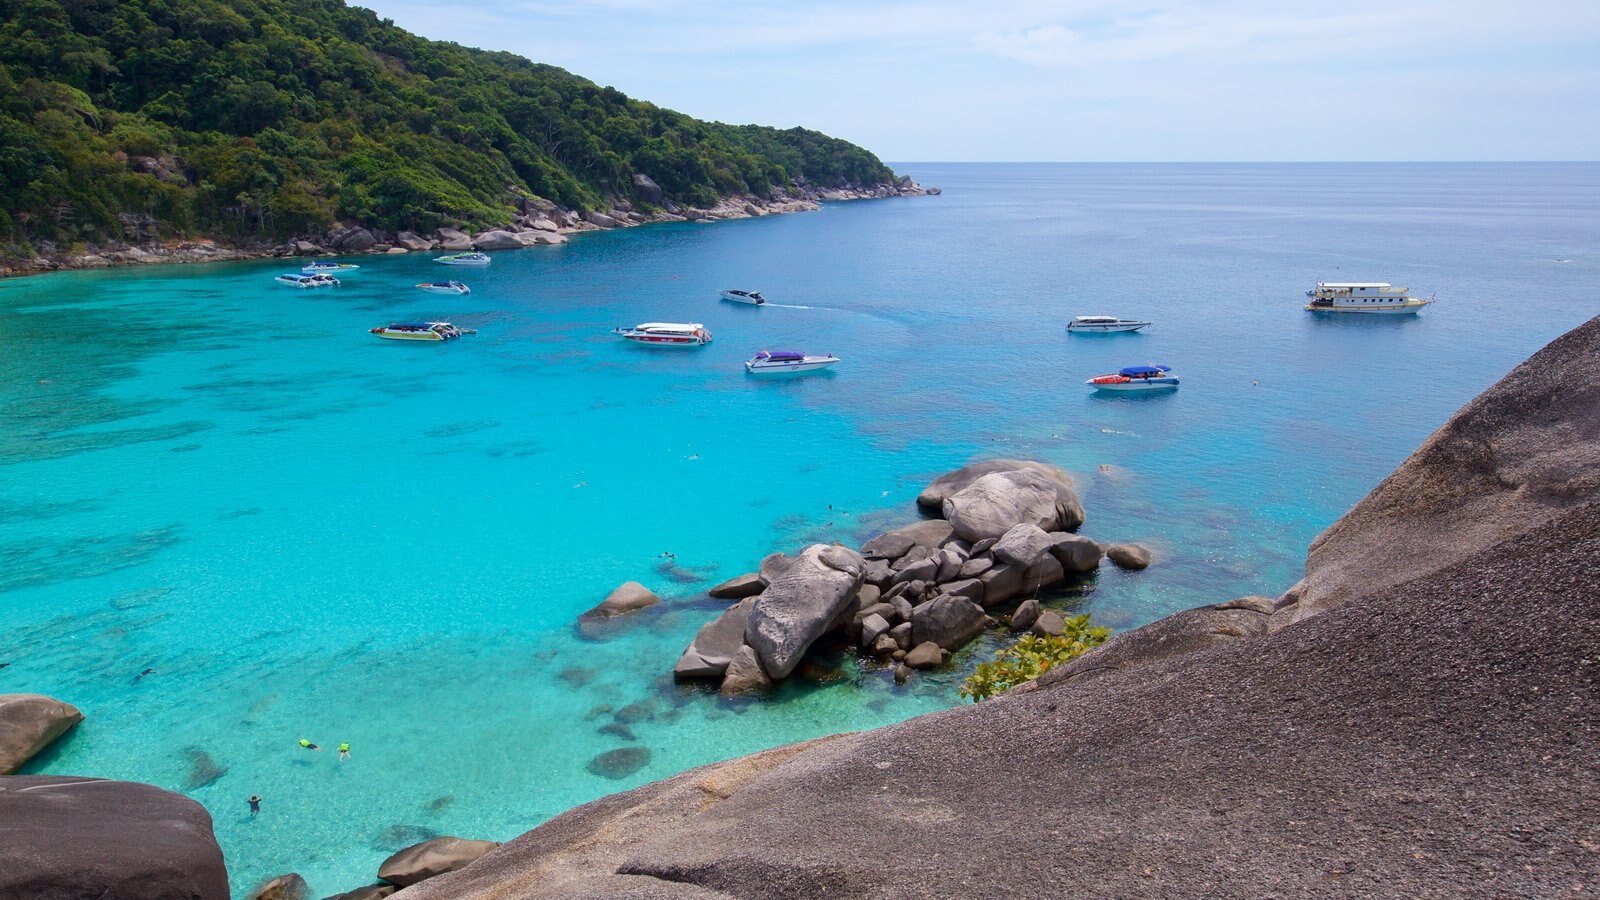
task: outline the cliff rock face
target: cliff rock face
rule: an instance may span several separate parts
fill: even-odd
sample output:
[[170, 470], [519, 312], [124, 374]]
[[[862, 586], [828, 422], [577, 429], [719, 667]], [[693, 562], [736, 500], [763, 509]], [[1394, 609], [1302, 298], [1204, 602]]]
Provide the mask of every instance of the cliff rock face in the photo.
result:
[[43, 776], [0, 777], [0, 898], [118, 898], [122, 900], [227, 900], [229, 889], [222, 853], [212, 833], [211, 818], [199, 803], [149, 785], [90, 778]]
[[1180, 614], [1123, 635], [1035, 683], [995, 699], [874, 730], [786, 747], [702, 768], [574, 809], [459, 870], [405, 891], [405, 899], [506, 897], [1036, 896], [1554, 896], [1592, 889], [1600, 818], [1600, 771], [1593, 759], [1600, 698], [1600, 504], [1592, 474], [1600, 445], [1593, 364], [1600, 349], [1600, 319], [1560, 339], [1468, 406], [1314, 546], [1306, 582], [1284, 599], [1248, 597]]
[[1553, 341], [1459, 411], [1371, 493], [1311, 543], [1304, 580], [1285, 596], [1296, 603], [1273, 623], [1277, 627], [1438, 570], [1553, 519], [1563, 511], [1600, 497], [1600, 320], [1596, 318]]

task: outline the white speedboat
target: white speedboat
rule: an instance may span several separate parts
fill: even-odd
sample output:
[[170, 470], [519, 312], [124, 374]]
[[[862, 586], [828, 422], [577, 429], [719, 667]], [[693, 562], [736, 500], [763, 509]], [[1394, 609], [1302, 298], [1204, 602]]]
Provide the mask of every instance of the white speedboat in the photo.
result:
[[1084, 382], [1094, 389], [1104, 391], [1143, 391], [1175, 389], [1179, 386], [1179, 379], [1172, 374], [1169, 367], [1157, 365], [1125, 367], [1117, 372], [1094, 377]]
[[487, 254], [480, 252], [464, 252], [438, 257], [434, 259], [436, 263], [461, 266], [486, 266], [490, 264], [490, 258]]
[[429, 293], [463, 295], [470, 293], [470, 288], [460, 282], [454, 280], [416, 284], [417, 288]]
[[360, 265], [327, 261], [314, 261], [302, 267], [301, 272], [308, 275], [315, 274], [348, 275], [361, 268]]
[[679, 346], [688, 347], [701, 346], [712, 341], [712, 333], [699, 323], [643, 323], [629, 328], [615, 328], [612, 333], [634, 342], [655, 346]]
[[370, 333], [384, 339], [393, 340], [442, 342], [458, 338], [463, 334], [476, 334], [473, 330], [459, 328], [447, 322], [415, 322], [413, 323], [395, 323], [370, 329]]
[[747, 372], [754, 374], [800, 372], [814, 371], [826, 368], [839, 362], [838, 358], [828, 354], [820, 355], [807, 355], [800, 351], [769, 351], [763, 350], [745, 363]]
[[732, 302], [754, 305], [764, 305], [766, 300], [759, 291], [746, 291], [729, 289], [720, 292], [721, 299]]
[[311, 274], [289, 273], [276, 276], [275, 281], [280, 284], [292, 287], [306, 289], [310, 288], [339, 286], [341, 282], [335, 277], [325, 274]]
[[1153, 324], [1149, 321], [1127, 320], [1112, 316], [1091, 316], [1076, 316], [1066, 327], [1069, 332], [1095, 334], [1125, 332], [1134, 332]]
[[1407, 287], [1395, 287], [1388, 283], [1350, 283], [1318, 282], [1315, 288], [1306, 292], [1310, 302], [1303, 307], [1308, 311], [1323, 312], [1369, 314], [1415, 314], [1434, 301], [1432, 297], [1423, 299], [1413, 296]]

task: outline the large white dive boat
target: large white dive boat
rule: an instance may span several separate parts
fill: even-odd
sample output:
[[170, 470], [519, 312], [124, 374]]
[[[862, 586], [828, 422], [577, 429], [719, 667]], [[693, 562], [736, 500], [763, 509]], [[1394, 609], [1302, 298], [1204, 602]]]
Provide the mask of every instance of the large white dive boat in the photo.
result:
[[1117, 372], [1094, 377], [1084, 382], [1094, 389], [1104, 391], [1141, 391], [1175, 389], [1179, 386], [1179, 379], [1170, 373], [1170, 367], [1158, 365], [1125, 367]]
[[460, 266], [486, 266], [490, 264], [490, 258], [487, 254], [480, 252], [464, 252], [434, 258], [435, 263]]
[[767, 301], [759, 291], [747, 291], [731, 289], [719, 292], [721, 299], [733, 302], [754, 305], [764, 305]]
[[629, 328], [615, 328], [612, 333], [634, 342], [655, 346], [701, 346], [712, 341], [712, 333], [699, 323], [643, 323]]
[[830, 354], [816, 355], [807, 355], [800, 351], [770, 351], [762, 350], [745, 364], [748, 373], [755, 374], [802, 372], [820, 370], [836, 364], [840, 360]]
[[313, 261], [302, 267], [301, 272], [308, 275], [318, 274], [345, 275], [352, 274], [361, 267], [356, 264], [327, 261]]
[[340, 280], [328, 274], [308, 274], [290, 273], [276, 276], [275, 281], [283, 285], [302, 289], [311, 288], [340, 286]]
[[1325, 312], [1381, 314], [1415, 314], [1425, 306], [1433, 302], [1433, 298], [1423, 299], [1413, 296], [1407, 287], [1395, 287], [1388, 283], [1356, 283], [1318, 282], [1315, 288], [1306, 292], [1311, 301], [1303, 307], [1308, 311]]
[[470, 334], [477, 332], [469, 329], [461, 329], [447, 322], [415, 322], [411, 323], [397, 323], [370, 329], [371, 333], [383, 339], [395, 340], [440, 342], [459, 338], [463, 333]]
[[1153, 324], [1148, 321], [1126, 320], [1113, 316], [1076, 316], [1066, 327], [1069, 332], [1080, 333], [1101, 333], [1134, 332]]
[[416, 284], [417, 288], [430, 293], [463, 295], [470, 293], [470, 288], [460, 282], [454, 280]]

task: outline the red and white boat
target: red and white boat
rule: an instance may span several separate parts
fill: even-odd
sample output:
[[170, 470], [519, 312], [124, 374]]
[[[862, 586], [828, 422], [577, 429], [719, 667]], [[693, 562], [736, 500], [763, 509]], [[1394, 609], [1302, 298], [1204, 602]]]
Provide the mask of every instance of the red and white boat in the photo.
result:
[[700, 323], [643, 323], [629, 328], [617, 328], [612, 332], [626, 339], [643, 344], [659, 346], [679, 346], [688, 347], [701, 346], [710, 342], [712, 338], [711, 332]]

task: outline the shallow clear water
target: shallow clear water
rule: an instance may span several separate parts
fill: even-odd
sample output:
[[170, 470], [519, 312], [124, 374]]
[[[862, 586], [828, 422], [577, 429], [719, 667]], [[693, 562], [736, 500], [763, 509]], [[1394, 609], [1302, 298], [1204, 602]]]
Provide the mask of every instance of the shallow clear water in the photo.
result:
[[[1088, 536], [1153, 542], [1160, 562], [1139, 575], [1108, 570], [1055, 600], [1123, 628], [1199, 603], [1286, 589], [1298, 576], [1307, 542], [1378, 481], [1451, 412], [1545, 342], [1599, 312], [1600, 165], [903, 165], [943, 197], [834, 204], [815, 214], [582, 235], [563, 247], [497, 254], [488, 270], [443, 270], [424, 255], [372, 258], [337, 291], [294, 291], [271, 283], [283, 264], [251, 263], [72, 273], [0, 283], [0, 663], [0, 692], [40, 691], [78, 704], [88, 721], [26, 771], [131, 778], [185, 792], [210, 808], [237, 888], [295, 869], [322, 895], [368, 882], [386, 853], [434, 833], [506, 839], [573, 805], [713, 760], [835, 731], [871, 727], [958, 703], [955, 688], [977, 654], [898, 689], [883, 671], [846, 664], [837, 682], [788, 685], [776, 702], [730, 705], [665, 677], [689, 637], [720, 608], [701, 592], [771, 553], [830, 538], [852, 543], [915, 517], [912, 499], [929, 477], [983, 455], [1048, 459], [1081, 474]], [[1301, 311], [1304, 290], [1317, 280], [1390, 280], [1439, 297], [1420, 317], [1328, 321]], [[572, 619], [630, 578], [670, 599], [599, 641], [578, 637]], [[1082, 379], [1126, 364], [1171, 364], [1184, 381], [1173, 396], [1095, 397]], [[611, 326], [649, 320], [705, 321], [717, 341], [696, 352], [638, 348], [609, 336]], [[836, 353], [844, 362], [822, 375], [768, 381], [746, 377], [741, 360], [777, 346]], [[481, 332], [444, 347], [376, 341], [367, 327], [413, 317], [443, 317]], [[1069, 338], [1064, 321], [1091, 312], [1153, 318], [1145, 334]], [[622, 745], [648, 748], [649, 763], [620, 780], [591, 773], [591, 758]], [[424, 296], [410, 285], [446, 276], [468, 281], [468, 298]], [[721, 287], [762, 289], [774, 305], [754, 309], [717, 301]], [[624, 708], [636, 741], [598, 732]]]

